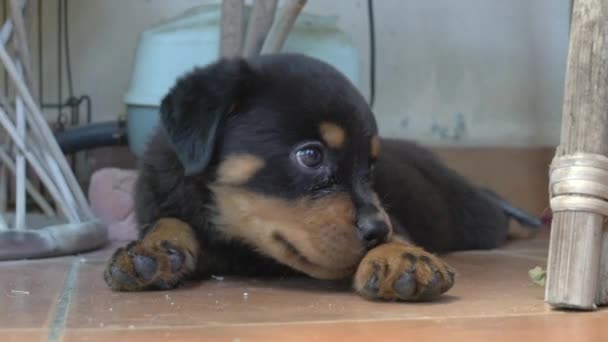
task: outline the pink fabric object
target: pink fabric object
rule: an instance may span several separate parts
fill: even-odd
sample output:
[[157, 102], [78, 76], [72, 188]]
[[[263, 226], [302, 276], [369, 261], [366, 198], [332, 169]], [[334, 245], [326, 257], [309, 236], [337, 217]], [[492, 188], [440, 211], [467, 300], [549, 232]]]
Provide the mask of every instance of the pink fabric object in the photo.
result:
[[92, 175], [88, 193], [89, 200], [94, 214], [105, 224], [109, 226], [109, 236], [111, 240], [127, 240], [136, 238], [137, 235], [134, 214], [134, 203], [133, 198], [134, 186], [137, 175], [136, 170], [126, 170], [114, 168], [105, 168], [97, 171]]
[[137, 226], [134, 212], [132, 212], [123, 220], [109, 225], [109, 235], [111, 240], [116, 241], [129, 241], [134, 240], [138, 238]]

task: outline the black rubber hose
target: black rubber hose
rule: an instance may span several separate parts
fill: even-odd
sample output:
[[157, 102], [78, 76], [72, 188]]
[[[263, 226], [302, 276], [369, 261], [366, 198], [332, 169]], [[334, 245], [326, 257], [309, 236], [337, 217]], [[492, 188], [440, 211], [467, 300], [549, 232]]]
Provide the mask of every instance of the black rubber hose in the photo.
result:
[[89, 124], [75, 127], [71, 127], [59, 132], [54, 133], [60, 147], [65, 154], [72, 154], [80, 151], [93, 149], [102, 147], [117, 146], [123, 146], [128, 144], [126, 127], [125, 123], [121, 121], [114, 121], [110, 122], [106, 122]]

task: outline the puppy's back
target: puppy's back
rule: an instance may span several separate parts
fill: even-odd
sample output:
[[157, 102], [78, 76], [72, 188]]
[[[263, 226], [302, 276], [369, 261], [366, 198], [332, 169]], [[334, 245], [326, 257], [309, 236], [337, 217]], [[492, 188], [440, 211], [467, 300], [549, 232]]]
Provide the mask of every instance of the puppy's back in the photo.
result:
[[430, 151], [410, 141], [402, 140], [384, 139], [375, 172], [375, 187], [388, 212], [396, 222], [396, 230], [401, 230], [415, 242], [430, 250], [439, 252], [469, 249], [485, 249], [497, 247], [503, 243], [506, 237], [508, 226], [508, 219], [501, 208], [486, 193], [446, 166]]

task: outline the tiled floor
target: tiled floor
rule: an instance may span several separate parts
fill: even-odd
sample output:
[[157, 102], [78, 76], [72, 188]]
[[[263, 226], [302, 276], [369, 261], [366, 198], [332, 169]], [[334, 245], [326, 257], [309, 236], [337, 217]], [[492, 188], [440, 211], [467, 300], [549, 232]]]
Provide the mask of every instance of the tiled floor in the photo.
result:
[[547, 244], [547, 234], [533, 240], [513, 243], [498, 251], [457, 253], [446, 257], [459, 272], [455, 287], [440, 301], [426, 304], [376, 303], [365, 301], [341, 285], [309, 280], [267, 280], [218, 278], [173, 291], [140, 293], [112, 293], [100, 277], [105, 261], [112, 248], [80, 256], [33, 261], [8, 262], [0, 263], [0, 341], [157, 341], [305, 341], [328, 340], [362, 341], [393, 340], [437, 341], [441, 338], [453, 341], [595, 341], [608, 340], [608, 312], [578, 313], [552, 311], [543, 301], [543, 288], [532, 283], [528, 277], [528, 270], [538, 265], [544, 267]]

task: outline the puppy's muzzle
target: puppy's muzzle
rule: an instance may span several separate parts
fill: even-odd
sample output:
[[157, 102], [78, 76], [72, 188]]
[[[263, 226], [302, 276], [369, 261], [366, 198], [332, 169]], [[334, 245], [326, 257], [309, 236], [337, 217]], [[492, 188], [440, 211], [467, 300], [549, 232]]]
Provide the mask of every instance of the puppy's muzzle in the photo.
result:
[[378, 209], [371, 205], [367, 205], [358, 210], [357, 221], [357, 234], [367, 249], [371, 249], [386, 241], [390, 232], [390, 229], [387, 223], [381, 219]]

